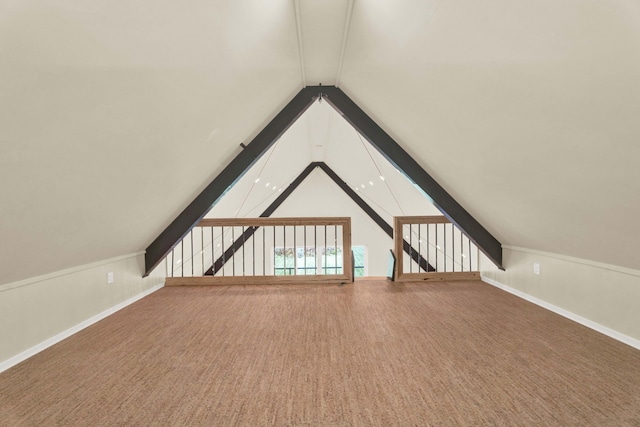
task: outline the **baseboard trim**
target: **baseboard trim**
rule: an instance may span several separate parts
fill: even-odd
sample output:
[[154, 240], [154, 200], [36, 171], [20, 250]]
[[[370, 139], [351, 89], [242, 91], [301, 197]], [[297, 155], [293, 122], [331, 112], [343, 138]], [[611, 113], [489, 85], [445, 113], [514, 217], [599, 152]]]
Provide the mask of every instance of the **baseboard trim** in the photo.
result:
[[1, 373], [44, 350], [52, 346], [78, 332], [92, 325], [129, 305], [162, 288], [165, 284], [161, 283], [102, 312], [64, 331], [26, 350], [0, 363], [0, 373]]
[[576, 314], [521, 291], [510, 287], [485, 276], [481, 276], [482, 281], [512, 294], [530, 302], [553, 312], [612, 338], [623, 343], [640, 350], [640, 340], [633, 338]]

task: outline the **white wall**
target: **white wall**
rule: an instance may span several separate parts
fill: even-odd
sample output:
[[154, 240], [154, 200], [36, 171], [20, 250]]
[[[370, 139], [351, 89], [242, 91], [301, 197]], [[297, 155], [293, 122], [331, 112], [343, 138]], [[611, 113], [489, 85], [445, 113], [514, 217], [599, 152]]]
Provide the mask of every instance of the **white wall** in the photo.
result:
[[[482, 255], [480, 268], [484, 280], [595, 329], [640, 349], [640, 271], [592, 261], [523, 248], [505, 247], [503, 251], [503, 260], [506, 271], [500, 271]], [[540, 275], [534, 274], [533, 266], [536, 262], [540, 267]]]
[[[148, 277], [143, 279], [144, 265], [144, 253], [136, 253], [21, 281], [10, 283], [0, 286], [0, 372], [104, 317], [112, 312], [157, 289], [163, 285], [165, 268], [164, 262]], [[112, 284], [107, 283], [107, 272], [114, 272], [114, 280]]]

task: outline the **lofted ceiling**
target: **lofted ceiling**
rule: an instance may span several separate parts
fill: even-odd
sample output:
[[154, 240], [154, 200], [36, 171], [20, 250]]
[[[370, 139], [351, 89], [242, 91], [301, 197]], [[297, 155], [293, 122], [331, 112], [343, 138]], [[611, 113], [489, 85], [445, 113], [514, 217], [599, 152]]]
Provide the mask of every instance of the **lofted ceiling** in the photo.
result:
[[[7, 0], [0, 7], [0, 284], [143, 250], [189, 203], [274, 116], [304, 85], [338, 85], [486, 228], [504, 244], [541, 250], [639, 269], [640, 206], [640, 120], [640, 3], [634, 0], [576, 0], [531, 2], [452, 0], [258, 0], [177, 2], [141, 0], [135, 2]], [[322, 158], [350, 183], [367, 180], [372, 168], [365, 163], [351, 168], [337, 137], [341, 123], [320, 107], [301, 122], [290, 155], [292, 165]], [[298, 174], [302, 167], [280, 166], [282, 184]]]

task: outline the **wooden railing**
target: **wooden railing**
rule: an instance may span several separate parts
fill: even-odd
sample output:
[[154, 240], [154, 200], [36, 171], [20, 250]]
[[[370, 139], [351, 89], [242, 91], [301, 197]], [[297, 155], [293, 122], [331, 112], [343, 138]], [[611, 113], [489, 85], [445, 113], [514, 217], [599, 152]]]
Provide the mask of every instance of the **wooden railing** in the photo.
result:
[[[443, 216], [407, 216], [394, 218], [394, 251], [397, 258], [395, 265], [395, 281], [440, 281], [463, 280], [476, 280], [480, 278], [478, 270], [478, 248], [474, 243], [447, 219]], [[405, 250], [408, 242], [409, 253]], [[416, 261], [425, 259], [426, 263]]]
[[185, 236], [172, 250], [167, 257], [167, 286], [222, 284], [327, 283], [345, 283], [353, 281], [351, 249], [351, 220], [345, 217], [317, 217], [313, 218], [254, 218], [204, 219]]

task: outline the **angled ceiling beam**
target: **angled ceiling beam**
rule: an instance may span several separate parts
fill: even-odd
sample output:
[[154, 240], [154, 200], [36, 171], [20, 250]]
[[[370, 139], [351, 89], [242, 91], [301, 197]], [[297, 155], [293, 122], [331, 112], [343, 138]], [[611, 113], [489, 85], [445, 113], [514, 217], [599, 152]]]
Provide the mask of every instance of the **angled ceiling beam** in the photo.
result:
[[428, 196], [443, 214], [477, 245], [484, 254], [497, 266], [502, 269], [502, 247], [499, 241], [492, 235], [476, 220], [423, 169], [407, 152], [339, 88], [332, 86], [319, 86], [314, 90], [322, 92], [322, 97], [334, 108], [395, 167], [420, 188], [424, 194]]
[[[393, 228], [343, 180], [324, 162], [319, 162], [319, 167], [357, 204], [392, 240], [394, 236]], [[407, 241], [403, 239], [403, 250], [425, 271], [431, 272], [436, 270]]]
[[145, 258], [145, 278], [156, 267], [173, 248], [206, 214], [220, 199], [282, 135], [307, 109], [318, 96], [318, 90], [313, 87], [308, 87], [301, 90], [271, 121], [225, 168], [170, 224], [146, 249]]
[[[323, 162], [311, 162], [298, 176], [269, 206], [259, 217], [268, 217], [288, 198], [316, 167], [321, 169], [340, 188], [393, 240], [393, 227], [390, 225], [328, 166]], [[245, 243], [248, 239], [252, 237], [259, 227], [248, 227], [234, 242], [215, 262], [205, 273], [205, 275], [215, 275], [224, 265]], [[406, 240], [403, 240], [403, 248], [422, 269], [426, 271], [436, 271], [419, 252], [414, 249]]]
[[[317, 166], [315, 163], [310, 163], [287, 187], [263, 212], [259, 217], [270, 217], [273, 212], [284, 202]], [[214, 275], [223, 267], [225, 263], [235, 252], [241, 248], [244, 243], [248, 239], [254, 234], [258, 227], [249, 227], [234, 243], [231, 247], [226, 250], [205, 273], [205, 275]]]

